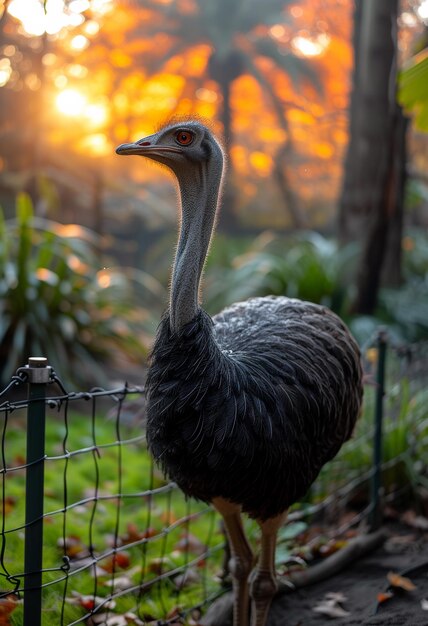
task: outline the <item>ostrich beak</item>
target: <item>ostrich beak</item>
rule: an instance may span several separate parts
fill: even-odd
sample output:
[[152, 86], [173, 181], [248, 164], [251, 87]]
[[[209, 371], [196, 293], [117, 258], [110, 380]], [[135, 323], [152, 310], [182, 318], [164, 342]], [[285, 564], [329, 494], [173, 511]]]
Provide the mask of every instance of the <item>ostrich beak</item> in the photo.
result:
[[152, 136], [133, 143], [126, 143], [122, 144], [116, 148], [116, 153], [120, 155], [138, 155], [152, 157], [161, 156], [166, 153], [180, 153], [181, 151], [179, 147], [161, 145], [157, 145], [155, 137]]
[[141, 145], [137, 143], [125, 143], [123, 144], [122, 144], [116, 148], [116, 153], [120, 155], [139, 154], [145, 153], [144, 152], [144, 146]]

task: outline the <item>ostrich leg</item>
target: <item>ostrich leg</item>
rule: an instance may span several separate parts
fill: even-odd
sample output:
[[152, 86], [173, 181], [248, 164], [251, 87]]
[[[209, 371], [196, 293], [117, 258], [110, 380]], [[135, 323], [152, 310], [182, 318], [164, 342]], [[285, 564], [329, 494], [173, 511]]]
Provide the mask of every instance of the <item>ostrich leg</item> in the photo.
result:
[[229, 563], [229, 567], [233, 581], [234, 601], [233, 622], [234, 626], [248, 626], [249, 614], [249, 599], [248, 578], [253, 566], [253, 554], [246, 537], [241, 518], [240, 506], [229, 502], [220, 498], [216, 498], [212, 501], [214, 506], [219, 512], [223, 518], [230, 545], [232, 557]]
[[268, 614], [272, 599], [276, 592], [278, 585], [277, 586], [275, 567], [275, 555], [277, 535], [278, 530], [284, 522], [287, 512], [263, 522], [258, 521], [261, 531], [261, 549], [259, 559], [257, 565], [251, 574], [250, 589], [250, 593], [252, 601], [251, 608], [251, 626], [266, 626]]

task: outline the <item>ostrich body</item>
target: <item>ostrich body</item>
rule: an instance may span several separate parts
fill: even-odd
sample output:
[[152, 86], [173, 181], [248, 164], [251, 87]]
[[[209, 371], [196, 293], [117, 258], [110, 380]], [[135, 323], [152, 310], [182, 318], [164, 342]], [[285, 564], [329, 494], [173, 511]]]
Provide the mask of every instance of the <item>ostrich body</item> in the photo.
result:
[[[264, 626], [276, 585], [274, 560], [277, 530], [284, 521], [288, 507], [305, 494], [324, 464], [335, 456], [344, 441], [350, 437], [361, 406], [362, 380], [359, 349], [343, 322], [326, 307], [285, 297], [261, 297], [232, 305], [211, 319], [199, 306], [199, 285], [214, 226], [223, 172], [223, 154], [220, 145], [207, 128], [197, 121], [173, 124], [138, 142], [119, 146], [117, 153], [142, 155], [167, 165], [177, 178], [181, 200], [181, 227], [172, 275], [169, 309], [162, 318], [152, 353], [147, 382], [147, 438], [150, 451], [163, 470], [188, 495], [213, 504], [223, 517], [230, 542], [232, 556], [230, 566], [235, 591], [234, 626], [248, 626], [249, 595], [252, 599], [251, 626]], [[261, 527], [261, 550], [257, 565], [253, 568], [253, 556], [242, 526], [241, 511], [255, 519]]]

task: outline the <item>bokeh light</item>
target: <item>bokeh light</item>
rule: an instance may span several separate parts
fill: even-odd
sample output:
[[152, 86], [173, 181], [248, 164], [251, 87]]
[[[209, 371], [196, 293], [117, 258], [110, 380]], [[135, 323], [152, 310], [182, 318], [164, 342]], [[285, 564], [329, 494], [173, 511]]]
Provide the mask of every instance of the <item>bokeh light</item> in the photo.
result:
[[62, 114], [73, 117], [79, 116], [83, 111], [87, 101], [85, 96], [76, 90], [72, 89], [66, 89], [58, 94], [56, 98], [56, 105], [58, 109]]

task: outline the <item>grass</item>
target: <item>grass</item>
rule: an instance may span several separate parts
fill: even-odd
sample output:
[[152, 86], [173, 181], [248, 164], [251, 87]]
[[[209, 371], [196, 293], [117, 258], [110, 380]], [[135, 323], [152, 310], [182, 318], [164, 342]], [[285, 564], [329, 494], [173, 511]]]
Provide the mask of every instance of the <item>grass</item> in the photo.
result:
[[[426, 374], [423, 370], [422, 377], [412, 378], [412, 371], [406, 371], [406, 362], [391, 349], [387, 359], [385, 392], [383, 403], [384, 415], [382, 429], [382, 483], [385, 496], [405, 489], [413, 498], [420, 486], [428, 487], [428, 480], [424, 460], [428, 454], [428, 391], [426, 387]], [[376, 384], [374, 380], [374, 371], [377, 366], [376, 356], [371, 349], [369, 355], [373, 362], [366, 365], [367, 377], [373, 382], [365, 387], [364, 402], [364, 409], [356, 426], [353, 438], [344, 446], [336, 457], [323, 468], [310, 494], [311, 500], [321, 500], [337, 488], [371, 471], [373, 464], [373, 445]], [[370, 489], [367, 482], [361, 485], [367, 495]], [[421, 344], [421, 354], [425, 344]]]
[[[200, 603], [204, 595], [219, 589], [214, 576], [220, 571], [221, 548], [223, 541], [215, 516], [204, 504], [185, 501], [176, 488], [158, 494], [142, 496], [143, 492], [157, 490], [166, 484], [161, 475], [153, 469], [144, 444], [141, 425], [119, 427], [115, 415], [106, 416], [106, 409], [99, 410], [93, 418], [90, 412], [68, 411], [66, 428], [63, 417], [50, 410], [47, 419], [45, 476], [44, 567], [55, 570], [43, 573], [43, 626], [58, 626], [60, 608], [66, 595], [63, 624], [82, 618], [90, 600], [81, 599], [81, 595], [108, 596], [116, 580], [116, 592], [120, 592], [120, 585], [137, 587], [170, 570], [175, 570], [189, 563], [189, 579], [181, 590], [178, 576], [168, 577], [154, 588], [149, 585], [138, 600], [136, 592], [117, 597], [114, 612], [121, 614], [138, 609], [139, 615], [147, 620], [163, 617], [175, 607], [190, 607]], [[22, 465], [25, 446], [25, 419], [18, 411], [10, 414], [6, 431], [5, 460], [10, 471], [3, 475], [6, 499], [4, 521], [6, 534], [3, 567], [10, 574], [19, 576], [24, 570], [23, 530], [12, 530], [24, 526], [25, 508], [25, 476], [23, 470], [13, 471], [12, 467]], [[69, 556], [71, 568], [69, 579], [55, 583], [65, 576], [61, 569], [63, 556]], [[22, 625], [22, 606], [18, 606], [11, 616], [11, 624]], [[209, 559], [200, 557], [208, 546], [214, 550]], [[9, 582], [2, 580], [1, 589], [11, 589]], [[189, 542], [183, 540], [187, 530], [191, 533]], [[94, 556], [97, 561], [97, 570], [90, 564]], [[113, 445], [119, 440], [123, 440], [121, 445]], [[119, 548], [115, 558], [114, 551], [115, 546]]]

